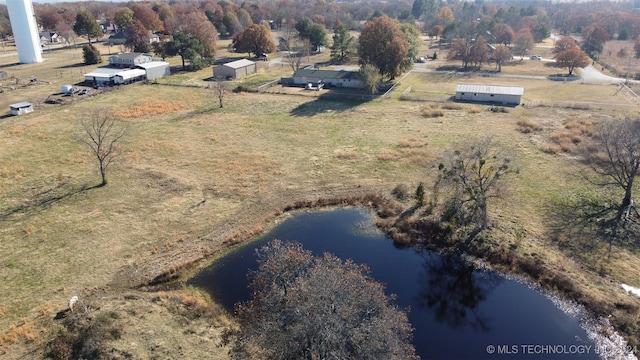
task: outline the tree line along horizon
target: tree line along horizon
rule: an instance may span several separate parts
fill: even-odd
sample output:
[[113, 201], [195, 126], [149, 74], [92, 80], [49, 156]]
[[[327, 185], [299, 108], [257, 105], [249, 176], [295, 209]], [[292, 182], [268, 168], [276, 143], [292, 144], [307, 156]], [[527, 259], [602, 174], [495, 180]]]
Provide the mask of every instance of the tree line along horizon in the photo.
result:
[[[331, 49], [331, 62], [342, 63], [358, 57], [360, 65], [374, 65], [383, 78], [391, 79], [410, 67], [417, 58], [422, 35], [428, 35], [450, 48], [448, 60], [460, 60], [462, 67], [477, 66], [492, 61], [500, 72], [502, 64], [513, 56], [523, 57], [532, 51], [534, 45], [554, 33], [579, 37], [578, 47], [566, 56], [556, 55], [559, 66], [573, 70], [592, 59], [597, 60], [608, 40], [635, 40], [635, 46], [617, 56], [640, 56], [640, 14], [634, 12], [631, 4], [607, 2], [571, 4], [501, 2], [447, 3], [428, 0], [401, 1], [389, 3], [340, 3], [323, 1], [305, 2], [286, 0], [263, 2], [221, 0], [193, 2], [182, 1], [143, 3], [63, 3], [34, 5], [38, 23], [45, 31], [54, 32], [71, 43], [84, 36], [90, 41], [106, 34], [99, 24], [111, 24], [114, 31], [123, 31], [126, 37], [124, 48], [137, 52], [152, 52], [163, 58], [181, 56], [184, 68], [199, 69], [212, 63], [216, 54], [216, 40], [220, 37], [232, 39], [232, 51], [257, 55], [278, 50], [300, 57], [329, 45]], [[0, 34], [11, 35], [11, 29], [5, 5], [0, 7]], [[366, 35], [367, 29], [375, 33], [376, 41], [354, 39], [351, 30]], [[84, 58], [86, 62], [100, 61], [99, 51], [90, 47], [94, 54]], [[283, 34], [276, 45], [270, 32], [273, 28]], [[151, 44], [148, 39], [153, 32], [160, 35], [160, 42]], [[387, 21], [371, 26], [372, 21], [385, 16]], [[328, 34], [332, 29], [333, 33], [330, 40]]]

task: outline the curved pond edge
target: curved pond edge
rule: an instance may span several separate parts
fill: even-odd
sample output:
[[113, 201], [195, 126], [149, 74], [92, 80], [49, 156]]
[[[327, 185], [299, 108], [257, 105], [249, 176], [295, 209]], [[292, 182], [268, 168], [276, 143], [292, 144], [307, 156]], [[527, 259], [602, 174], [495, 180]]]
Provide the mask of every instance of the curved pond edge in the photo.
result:
[[[256, 238], [287, 217], [298, 211], [329, 210], [342, 207], [362, 207], [373, 211], [378, 219], [398, 218], [407, 208], [406, 203], [400, 203], [388, 195], [383, 195], [381, 191], [370, 192], [365, 189], [359, 189], [354, 194], [346, 193], [342, 195], [321, 197], [294, 201], [274, 212], [268, 213], [262, 213], [255, 225], [250, 231], [235, 231], [224, 239], [224, 247], [218, 251], [208, 253], [178, 271], [173, 268], [167, 271], [168, 276], [162, 274], [145, 285], [166, 285], [168, 281], [184, 279], [211, 263], [239, 244], [243, 244]], [[630, 352], [624, 350], [630, 349], [621, 333], [612, 326], [608, 318], [598, 315], [597, 311], [577, 302], [572, 301], [569, 295], [549, 289], [538, 283], [528, 275], [526, 271], [502, 271], [500, 262], [495, 262], [479, 257], [472, 253], [466, 253], [465, 257], [477, 266], [484, 266], [512, 278], [517, 279], [534, 288], [557, 303], [559, 308], [581, 319], [584, 329], [594, 336], [593, 341], [597, 344], [601, 344], [603, 349], [607, 349], [606, 354], [612, 354], [606, 359], [638, 359]], [[436, 253], [443, 254], [452, 250], [445, 247], [429, 248]], [[397, 241], [395, 237], [377, 222], [378, 227], [385, 231], [389, 237]], [[406, 246], [406, 237], [396, 243]], [[551, 271], [545, 275], [555, 275]]]

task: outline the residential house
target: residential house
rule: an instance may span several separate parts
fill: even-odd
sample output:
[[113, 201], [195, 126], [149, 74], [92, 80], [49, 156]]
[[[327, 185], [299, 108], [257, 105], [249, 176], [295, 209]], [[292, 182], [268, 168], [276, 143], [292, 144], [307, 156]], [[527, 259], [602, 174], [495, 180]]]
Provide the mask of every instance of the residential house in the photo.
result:
[[291, 80], [294, 85], [303, 86], [307, 86], [308, 83], [316, 84], [321, 81], [323, 82], [325, 87], [358, 88], [363, 88], [363, 83], [359, 78], [357, 72], [345, 70], [322, 70], [311, 68], [304, 69], [299, 69], [295, 71]]
[[113, 55], [109, 57], [109, 65], [117, 67], [133, 67], [140, 64], [147, 63], [153, 61], [153, 55], [145, 53], [126, 52]]

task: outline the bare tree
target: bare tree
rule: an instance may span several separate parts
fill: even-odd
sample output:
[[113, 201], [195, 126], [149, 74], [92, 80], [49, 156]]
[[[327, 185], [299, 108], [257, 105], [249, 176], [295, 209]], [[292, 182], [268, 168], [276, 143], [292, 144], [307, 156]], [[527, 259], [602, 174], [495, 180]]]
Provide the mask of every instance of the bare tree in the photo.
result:
[[227, 341], [232, 334], [237, 340], [232, 354], [242, 358], [289, 359], [416, 359], [415, 350], [409, 341], [412, 331], [406, 314], [390, 303], [391, 299], [384, 294], [384, 285], [369, 278], [366, 266], [356, 264], [351, 261], [344, 262], [333, 255], [325, 253], [323, 257], [314, 257], [297, 243], [285, 243], [275, 240], [258, 251], [259, 268], [252, 276], [253, 300], [236, 306], [240, 329], [227, 333]]
[[291, 67], [293, 72], [297, 71], [301, 67], [303, 59], [306, 55], [308, 57], [310, 54], [311, 43], [310, 43], [309, 39], [301, 39], [295, 38], [289, 42], [289, 49], [288, 53], [285, 58], [287, 63]]
[[99, 186], [103, 186], [107, 184], [106, 176], [108, 167], [118, 155], [116, 144], [125, 134], [127, 130], [127, 126], [120, 123], [111, 112], [104, 110], [96, 110], [90, 114], [90, 120], [81, 121], [82, 126], [84, 130], [84, 134], [78, 137], [79, 141], [89, 146], [92, 152], [98, 161], [102, 181]]
[[450, 153], [447, 162], [439, 165], [441, 172], [435, 188], [449, 190], [450, 194], [446, 212], [463, 224], [474, 223], [476, 232], [487, 228], [489, 224], [488, 207], [489, 199], [502, 197], [505, 193], [506, 186], [504, 176], [518, 171], [512, 163], [512, 159], [496, 144], [490, 136], [463, 144]]
[[633, 215], [640, 217], [634, 203], [633, 196], [634, 181], [640, 169], [640, 120], [627, 118], [622, 120], [606, 122], [599, 124], [597, 133], [593, 138], [594, 143], [584, 149], [584, 158], [596, 174], [603, 176], [605, 181], [591, 181], [602, 186], [613, 186], [625, 191], [622, 200], [614, 209], [615, 213], [612, 222], [615, 231], [619, 225], [630, 222]]
[[220, 108], [223, 108], [223, 101], [228, 92], [228, 88], [227, 86], [221, 78], [215, 78], [215, 80], [212, 86], [213, 92], [215, 97], [218, 99]]

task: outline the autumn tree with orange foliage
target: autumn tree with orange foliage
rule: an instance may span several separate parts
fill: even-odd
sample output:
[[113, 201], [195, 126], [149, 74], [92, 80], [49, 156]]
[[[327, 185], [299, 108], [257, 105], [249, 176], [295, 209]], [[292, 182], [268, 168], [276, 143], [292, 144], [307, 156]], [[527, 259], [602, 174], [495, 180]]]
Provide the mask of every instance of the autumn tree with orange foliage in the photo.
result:
[[399, 22], [386, 16], [381, 16], [375, 18], [367, 23], [360, 34], [358, 50], [361, 65], [372, 64], [378, 68], [382, 76], [392, 79], [401, 74], [402, 66], [409, 53], [409, 43], [406, 36], [402, 31]]
[[492, 56], [493, 59], [496, 63], [496, 68], [498, 72], [501, 72], [501, 67], [503, 63], [504, 62], [510, 60], [512, 55], [510, 50], [507, 46], [503, 45], [498, 45], [495, 49]]
[[556, 61], [555, 66], [561, 68], [567, 68], [569, 72], [569, 76], [573, 75], [573, 70], [577, 67], [581, 68], [589, 65], [591, 61], [587, 54], [579, 48], [575, 47], [561, 52], [554, 56], [554, 58]]
[[245, 30], [234, 37], [232, 45], [236, 52], [241, 52], [254, 53], [257, 57], [262, 53], [271, 53], [275, 51], [276, 47], [271, 35], [269, 28], [265, 25], [252, 24]]

